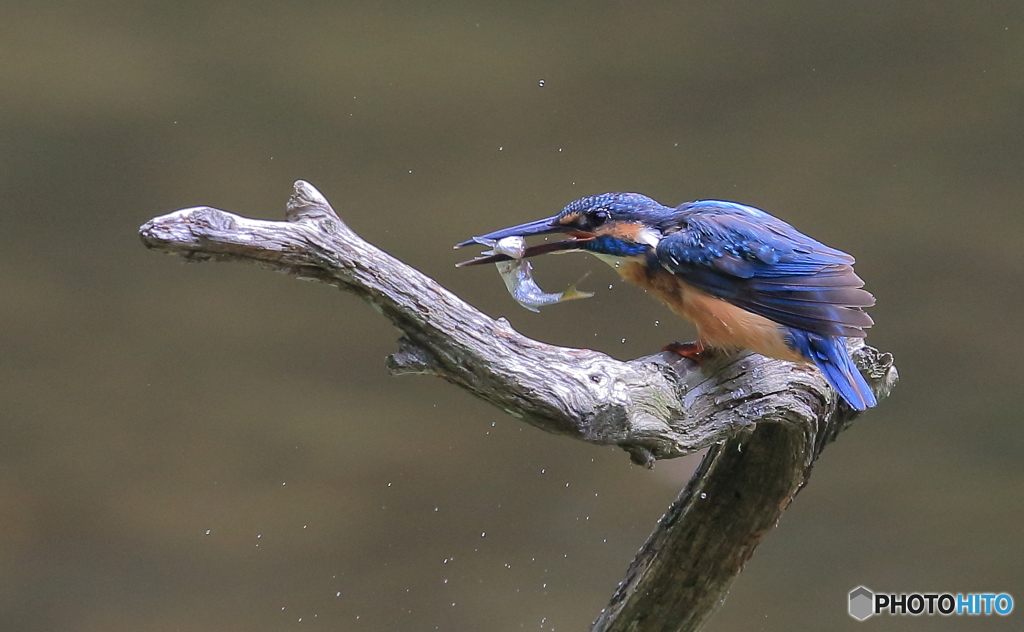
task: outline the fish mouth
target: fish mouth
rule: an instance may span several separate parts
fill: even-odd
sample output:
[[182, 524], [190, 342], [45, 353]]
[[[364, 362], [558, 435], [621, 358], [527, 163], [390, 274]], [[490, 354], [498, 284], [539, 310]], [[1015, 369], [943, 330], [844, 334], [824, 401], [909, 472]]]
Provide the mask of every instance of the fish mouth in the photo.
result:
[[[525, 248], [520, 257], [515, 257], [505, 254], [497, 254], [483, 255], [456, 264], [456, 267], [463, 267], [501, 262], [516, 259], [523, 259], [544, 254], [574, 251], [583, 249], [583, 244], [594, 239], [595, 235], [591, 233], [572, 231], [569, 239], [545, 243]], [[505, 231], [498, 231], [488, 235], [477, 237], [461, 243], [456, 247], [475, 243], [488, 246], [493, 245], [497, 240], [491, 236]], [[504, 235], [498, 239], [507, 237], [520, 235]]]

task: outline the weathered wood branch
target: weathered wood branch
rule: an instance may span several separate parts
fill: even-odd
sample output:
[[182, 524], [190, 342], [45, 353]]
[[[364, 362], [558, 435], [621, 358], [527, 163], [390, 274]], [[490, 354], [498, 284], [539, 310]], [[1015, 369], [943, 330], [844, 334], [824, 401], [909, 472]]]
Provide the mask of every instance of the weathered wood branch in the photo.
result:
[[[650, 467], [658, 459], [673, 458], [711, 446], [701, 466], [639, 554], [611, 602], [592, 627], [595, 631], [672, 631], [697, 629], [724, 597], [737, 572], [804, 482], [818, 453], [854, 418], [815, 369], [749, 354], [712, 359], [701, 369], [669, 352], [623, 362], [593, 350], [562, 348], [533, 340], [516, 332], [505, 319], [493, 320], [441, 287], [435, 281], [362, 240], [343, 223], [324, 197], [312, 185], [299, 180], [286, 208], [286, 221], [258, 221], [208, 207], [188, 208], [152, 219], [139, 229], [144, 243], [151, 248], [197, 260], [243, 261], [336, 286], [366, 299], [402, 332], [398, 351], [386, 360], [392, 374], [417, 373], [440, 376], [535, 427], [600, 445], [619, 445], [635, 462]], [[855, 357], [880, 397], [886, 395], [898, 378], [890, 356], [856, 342]]]

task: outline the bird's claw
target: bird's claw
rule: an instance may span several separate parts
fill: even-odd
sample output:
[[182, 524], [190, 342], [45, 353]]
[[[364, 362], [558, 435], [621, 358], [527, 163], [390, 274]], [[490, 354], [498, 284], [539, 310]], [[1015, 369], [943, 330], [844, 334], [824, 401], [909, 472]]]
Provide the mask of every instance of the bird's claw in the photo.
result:
[[707, 359], [708, 350], [704, 345], [702, 341], [698, 340], [693, 342], [683, 343], [674, 342], [667, 345], [661, 350], [675, 353], [680, 356], [701, 365], [705, 359]]

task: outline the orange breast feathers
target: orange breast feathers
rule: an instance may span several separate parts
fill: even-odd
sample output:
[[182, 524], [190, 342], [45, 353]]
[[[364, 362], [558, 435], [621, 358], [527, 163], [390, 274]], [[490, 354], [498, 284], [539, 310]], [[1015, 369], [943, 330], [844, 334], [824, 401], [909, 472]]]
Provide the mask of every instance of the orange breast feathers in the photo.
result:
[[674, 312], [696, 324], [699, 340], [709, 347], [732, 349], [746, 348], [766, 356], [796, 362], [807, 362], [804, 358], [786, 344], [781, 326], [773, 321], [745, 310], [688, 285], [677, 276], [665, 270], [652, 270], [637, 262], [625, 263], [617, 269], [622, 278], [649, 291], [667, 305]]

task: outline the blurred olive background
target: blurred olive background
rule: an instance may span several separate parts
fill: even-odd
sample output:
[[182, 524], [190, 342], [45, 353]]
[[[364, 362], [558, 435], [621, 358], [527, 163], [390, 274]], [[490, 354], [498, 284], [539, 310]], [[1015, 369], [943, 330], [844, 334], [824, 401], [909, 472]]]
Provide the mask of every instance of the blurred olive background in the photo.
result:
[[605, 604], [631, 559], [697, 463], [692, 457], [645, 470], [630, 465], [626, 453], [544, 434], [431, 377], [389, 378], [383, 363], [398, 333], [359, 299], [241, 265], [192, 265], [145, 250], [136, 229], [152, 216], [199, 204], [279, 220], [294, 179], [316, 184], [357, 232], [530, 336], [632, 358], [693, 335], [692, 329], [595, 260], [580, 255], [537, 262], [540, 283], [553, 291], [593, 270], [584, 285], [598, 296], [531, 314], [512, 302], [493, 269], [454, 269], [453, 243], [471, 235], [548, 215], [581, 195], [620, 190], [644, 192], [668, 204], [719, 197], [760, 206], [858, 258], [858, 270], [878, 298], [870, 343], [894, 353], [903, 379], [895, 394], [827, 449], [807, 487], [753, 557], [707, 630], [1020, 629], [1021, 603], [1010, 617], [887, 618], [860, 625], [846, 615], [847, 592], [861, 583], [877, 591], [1004, 591], [1024, 600], [1021, 398], [1024, 152], [1024, 6], [1019, 2], [471, 2], [7, 2], [0, 8], [0, 384], [0, 630], [584, 630]]

